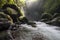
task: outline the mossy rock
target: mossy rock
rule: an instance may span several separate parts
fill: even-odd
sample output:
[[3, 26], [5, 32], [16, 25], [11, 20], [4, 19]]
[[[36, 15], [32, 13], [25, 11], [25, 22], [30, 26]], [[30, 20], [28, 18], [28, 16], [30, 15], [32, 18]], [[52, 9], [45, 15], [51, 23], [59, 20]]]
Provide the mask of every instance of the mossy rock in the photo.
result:
[[55, 18], [50, 21], [46, 22], [46, 23], [51, 25], [60, 26], [60, 17], [57, 17]]
[[60, 13], [54, 13], [53, 18], [60, 17]]
[[11, 23], [13, 23], [13, 21], [11, 17], [3, 12], [0, 12], [0, 22], [3, 21], [1, 22], [8, 21]]
[[13, 9], [8, 7], [7, 10], [10, 15], [17, 15], [19, 13], [17, 11]]
[[46, 13], [43, 13], [41, 19], [41, 21], [46, 22], [44, 21], [48, 21], [52, 19], [52, 15], [48, 13], [44, 14]]
[[11, 8], [7, 7], [9, 8], [6, 9], [8, 13], [8, 16], [9, 14], [12, 19], [14, 23], [20, 21], [18, 19], [20, 14], [15, 10]]

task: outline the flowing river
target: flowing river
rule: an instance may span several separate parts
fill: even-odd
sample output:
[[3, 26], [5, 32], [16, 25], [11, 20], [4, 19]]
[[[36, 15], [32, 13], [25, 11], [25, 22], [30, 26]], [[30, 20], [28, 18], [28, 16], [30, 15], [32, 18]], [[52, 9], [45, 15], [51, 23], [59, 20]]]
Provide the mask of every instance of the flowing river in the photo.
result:
[[21, 24], [20, 28], [19, 26], [19, 33], [18, 31], [19, 37], [18, 37], [14, 40], [60, 40], [60, 27], [48, 25], [42, 22], [34, 22], [36, 23], [36, 27], [31, 27], [33, 26], [25, 24]]
[[[18, 37], [14, 40], [60, 40], [60, 27], [56, 26], [52, 26], [44, 23], [42, 22], [34, 22], [36, 23], [36, 27], [32, 27], [31, 25], [23, 24], [21, 24], [18, 30], [20, 31], [18, 32], [17, 30]], [[39, 6], [37, 5], [38, 3], [37, 2], [39, 1], [35, 0], [31, 1], [33, 0], [27, 0], [26, 3], [27, 8], [30, 9], [34, 8], [35, 6]], [[43, 3], [43, 1], [41, 0], [41, 3], [39, 4], [41, 6]], [[34, 10], [35, 10], [36, 9], [34, 9]]]

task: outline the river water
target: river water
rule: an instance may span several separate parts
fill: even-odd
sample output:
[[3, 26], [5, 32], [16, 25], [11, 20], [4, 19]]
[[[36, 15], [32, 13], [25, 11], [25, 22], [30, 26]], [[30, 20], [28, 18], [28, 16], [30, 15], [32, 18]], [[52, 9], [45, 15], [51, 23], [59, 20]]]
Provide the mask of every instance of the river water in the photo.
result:
[[[60, 40], [60, 27], [56, 26], [49, 25], [42, 22], [35, 22], [36, 23], [36, 27], [32, 27], [31, 25], [27, 25], [27, 24], [21, 24], [18, 30], [20, 31], [16, 33], [19, 35], [18, 36], [15, 40]], [[33, 2], [32, 3], [29, 1], [27, 2], [27, 7], [29, 7], [30, 8], [30, 6], [33, 6], [31, 5]], [[28, 5], [28, 3], [30, 4]], [[29, 5], [30, 5], [30, 6]]]
[[19, 36], [20, 37], [18, 37], [14, 40], [60, 40], [60, 29], [59, 31], [60, 27], [54, 26], [49, 25], [42, 22], [34, 22], [36, 23], [36, 27], [31, 27], [33, 26], [25, 24], [21, 24], [20, 28], [19, 26], [19, 33], [18, 31]]

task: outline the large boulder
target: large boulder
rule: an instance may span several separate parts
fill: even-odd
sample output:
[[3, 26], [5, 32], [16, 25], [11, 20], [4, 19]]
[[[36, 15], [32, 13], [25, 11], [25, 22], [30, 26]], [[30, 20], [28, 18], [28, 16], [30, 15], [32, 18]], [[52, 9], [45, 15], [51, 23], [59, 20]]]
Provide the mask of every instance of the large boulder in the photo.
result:
[[2, 12], [0, 12], [0, 31], [9, 30], [7, 29], [11, 26], [9, 25], [12, 24], [12, 20], [10, 16]]
[[51, 25], [60, 26], [60, 13], [54, 13], [54, 15], [53, 15], [49, 13], [43, 13], [41, 17], [41, 20], [39, 21], [44, 22]]
[[11, 23], [13, 23], [13, 21], [11, 17], [3, 12], [0, 12], [0, 18], [3, 18], [1, 19], [0, 20], [3, 20], [4, 22], [5, 19], [9, 21]]
[[43, 13], [41, 16], [41, 21], [44, 22], [50, 21], [52, 19], [52, 15], [48, 13]]
[[47, 21], [46, 23], [51, 25], [60, 26], [60, 17], [57, 17], [51, 20], [52, 21]]
[[7, 9], [8, 15], [10, 15], [13, 20], [13, 22], [18, 22], [19, 20], [18, 19], [19, 15], [18, 17], [18, 12], [15, 10], [11, 8], [7, 8], [6, 11]]

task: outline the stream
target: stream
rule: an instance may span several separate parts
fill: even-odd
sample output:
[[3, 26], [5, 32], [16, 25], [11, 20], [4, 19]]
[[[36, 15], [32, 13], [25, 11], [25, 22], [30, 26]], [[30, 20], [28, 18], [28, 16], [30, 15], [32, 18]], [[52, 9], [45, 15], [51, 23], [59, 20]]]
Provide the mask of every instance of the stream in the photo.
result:
[[20, 28], [19, 26], [19, 33], [18, 31], [19, 36], [20, 37], [18, 37], [14, 40], [60, 40], [60, 27], [54, 26], [49, 25], [42, 22], [34, 22], [36, 23], [36, 27], [31, 27], [33, 26], [25, 24], [21, 24]]

